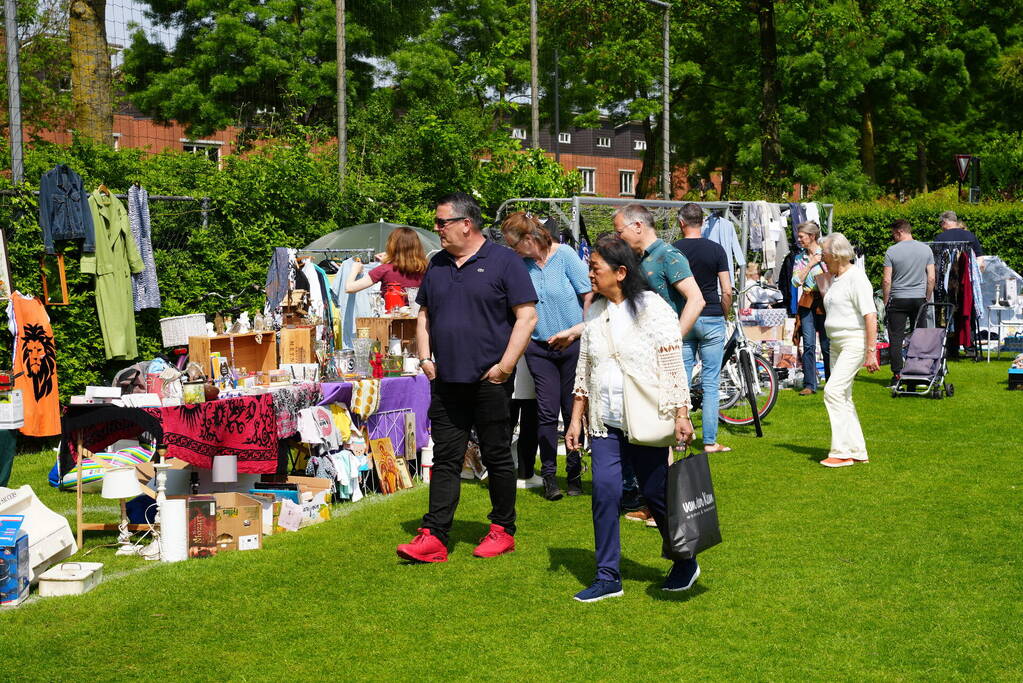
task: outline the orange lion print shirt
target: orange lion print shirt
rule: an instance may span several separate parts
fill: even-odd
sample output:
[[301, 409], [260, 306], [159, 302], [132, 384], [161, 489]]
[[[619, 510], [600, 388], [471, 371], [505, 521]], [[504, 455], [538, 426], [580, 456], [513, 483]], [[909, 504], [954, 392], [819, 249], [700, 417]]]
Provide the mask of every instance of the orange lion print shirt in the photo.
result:
[[45, 437], [61, 434], [55, 347], [50, 321], [42, 302], [37, 298], [29, 298], [15, 291], [12, 299], [16, 329], [14, 361], [14, 375], [22, 373], [15, 381], [15, 388], [21, 389], [25, 415], [24, 425], [20, 431], [27, 436]]

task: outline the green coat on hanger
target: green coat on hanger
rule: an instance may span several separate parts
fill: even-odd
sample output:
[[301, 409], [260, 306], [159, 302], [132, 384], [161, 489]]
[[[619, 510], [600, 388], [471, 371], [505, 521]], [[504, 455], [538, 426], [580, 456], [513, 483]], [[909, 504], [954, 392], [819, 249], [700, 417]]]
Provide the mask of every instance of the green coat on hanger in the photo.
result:
[[107, 359], [135, 359], [138, 355], [136, 337], [135, 317], [131, 279], [131, 274], [142, 272], [144, 267], [138, 248], [131, 232], [127, 213], [123, 205], [114, 197], [97, 189], [90, 196], [88, 201], [95, 229], [96, 241], [95, 253], [82, 255], [81, 272], [96, 274], [96, 301]]

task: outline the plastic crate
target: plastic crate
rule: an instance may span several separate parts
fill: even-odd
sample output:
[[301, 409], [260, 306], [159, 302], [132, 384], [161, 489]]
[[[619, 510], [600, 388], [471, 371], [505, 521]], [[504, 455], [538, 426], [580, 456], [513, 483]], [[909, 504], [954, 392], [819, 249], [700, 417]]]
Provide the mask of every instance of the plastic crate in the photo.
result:
[[206, 336], [206, 320], [204, 314], [190, 314], [186, 315], [164, 318], [160, 320], [162, 338], [164, 347], [185, 346], [189, 344], [189, 336]]

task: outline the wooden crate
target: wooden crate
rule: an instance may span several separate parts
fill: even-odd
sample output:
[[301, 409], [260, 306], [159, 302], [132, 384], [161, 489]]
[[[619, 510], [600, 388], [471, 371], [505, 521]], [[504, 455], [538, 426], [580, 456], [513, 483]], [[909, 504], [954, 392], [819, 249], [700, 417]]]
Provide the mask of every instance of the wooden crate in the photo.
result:
[[189, 337], [189, 359], [199, 363], [208, 374], [211, 370], [209, 360], [210, 354], [216, 352], [229, 359], [230, 365], [235, 368], [244, 368], [249, 372], [277, 370], [277, 348], [275, 332], [262, 332], [261, 344], [256, 342], [257, 333], [253, 332], [229, 335], [222, 335], [211, 337]]
[[404, 340], [414, 341], [416, 337], [416, 328], [417, 320], [413, 318], [393, 318], [385, 317], [375, 318], [356, 318], [356, 329], [365, 327], [370, 329], [370, 337], [380, 342], [383, 349], [387, 349], [389, 339], [395, 337]]
[[279, 355], [281, 364], [290, 363], [317, 363], [314, 352], [314, 338], [315, 328], [309, 327], [297, 327], [295, 328], [282, 328], [280, 332], [280, 342]]

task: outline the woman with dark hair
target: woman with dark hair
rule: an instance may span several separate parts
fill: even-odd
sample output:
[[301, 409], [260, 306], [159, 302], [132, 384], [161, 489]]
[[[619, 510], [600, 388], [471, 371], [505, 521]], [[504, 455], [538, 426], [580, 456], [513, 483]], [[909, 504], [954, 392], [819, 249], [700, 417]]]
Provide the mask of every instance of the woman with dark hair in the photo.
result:
[[400, 292], [407, 306], [408, 299], [405, 290], [410, 287], [419, 287], [428, 265], [424, 249], [417, 233], [409, 227], [398, 227], [389, 234], [384, 254], [377, 257], [383, 263], [369, 271], [369, 278], [360, 278], [364, 265], [359, 261], [352, 269], [345, 284], [345, 292], [351, 294], [368, 288], [379, 282], [381, 286], [381, 296], [387, 296], [388, 292]]
[[[541, 468], [545, 498], [553, 502], [564, 496], [556, 481], [559, 413], [567, 426], [572, 410], [572, 393], [579, 351], [579, 339], [583, 331], [583, 314], [591, 289], [586, 266], [570, 246], [554, 243], [550, 232], [534, 217], [524, 212], [517, 212], [508, 216], [501, 225], [506, 243], [523, 258], [538, 296], [537, 309], [538, 321], [524, 355], [535, 386]], [[567, 491], [570, 496], [582, 494], [581, 477], [581, 459], [578, 449], [568, 449], [566, 459]]]
[[[596, 293], [582, 337], [575, 382], [572, 418], [565, 438], [569, 448], [578, 447], [585, 413], [590, 437], [593, 474], [592, 508], [597, 569], [593, 585], [573, 596], [581, 603], [623, 595], [620, 569], [619, 505], [622, 494], [622, 461], [631, 462], [663, 540], [667, 540], [666, 492], [669, 448], [633, 444], [626, 432], [623, 388], [625, 375], [648, 386], [658, 386], [658, 417], [674, 420], [676, 441], [687, 444], [693, 436], [688, 385], [682, 354], [682, 339], [677, 315], [668, 303], [652, 291], [631, 248], [621, 240], [599, 240], [590, 257], [590, 281]], [[675, 562], [662, 588], [666, 590], [685, 590], [693, 586], [700, 572], [694, 559]]]

